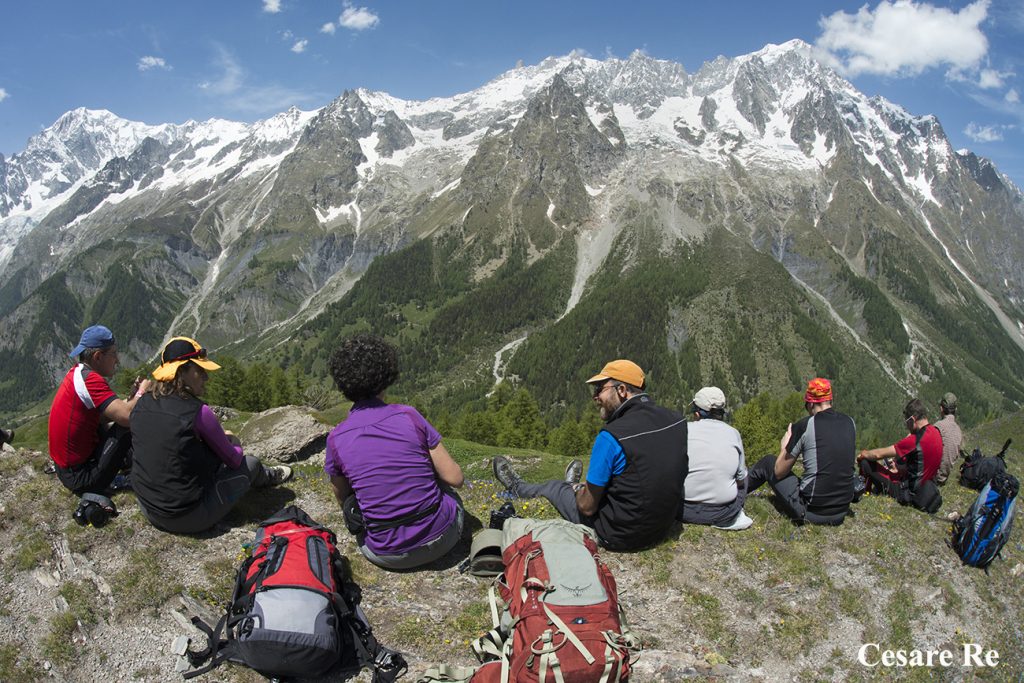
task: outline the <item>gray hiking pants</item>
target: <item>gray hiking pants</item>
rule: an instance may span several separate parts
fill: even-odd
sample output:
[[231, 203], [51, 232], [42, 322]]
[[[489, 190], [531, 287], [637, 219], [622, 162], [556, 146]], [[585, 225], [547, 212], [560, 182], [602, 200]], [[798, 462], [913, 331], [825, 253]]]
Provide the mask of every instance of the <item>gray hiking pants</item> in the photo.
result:
[[360, 552], [372, 563], [382, 568], [390, 570], [401, 570], [415, 568], [432, 562], [444, 556], [456, 546], [462, 536], [464, 525], [464, 511], [461, 501], [456, 497], [458, 501], [455, 519], [443, 533], [435, 539], [401, 554], [391, 555], [377, 555], [364, 544], [359, 545]]
[[542, 483], [532, 484], [524, 482], [518, 486], [518, 492], [522, 498], [534, 498], [541, 497], [546, 498], [565, 520], [578, 524], [582, 524], [593, 527], [592, 519], [582, 517], [576, 501], [576, 496], [572, 485], [562, 480], [550, 480]]
[[269, 477], [266, 469], [256, 457], [245, 455], [239, 469], [232, 469], [222, 464], [211, 481], [206, 483], [198, 503], [186, 513], [170, 518], [163, 517], [146, 510], [145, 506], [140, 504], [144, 514], [155, 527], [167, 532], [179, 534], [194, 534], [209, 529], [226, 516], [240, 498], [251, 488], [260, 488], [269, 485]]
[[767, 482], [775, 492], [778, 502], [787, 516], [796, 521], [804, 521], [809, 523], [827, 525], [841, 525], [846, 517], [847, 511], [835, 514], [821, 515], [808, 510], [807, 504], [802, 497], [800, 489], [801, 479], [797, 476], [791, 473], [781, 479], [777, 479], [774, 472], [775, 463], [777, 458], [773, 455], [766, 455], [761, 459], [748, 471], [748, 493], [752, 492]]
[[683, 523], [718, 526], [728, 526], [734, 521], [744, 505], [746, 494], [745, 490], [739, 492], [736, 499], [730, 503], [720, 504], [713, 504], [685, 501], [681, 503], [677, 519]]

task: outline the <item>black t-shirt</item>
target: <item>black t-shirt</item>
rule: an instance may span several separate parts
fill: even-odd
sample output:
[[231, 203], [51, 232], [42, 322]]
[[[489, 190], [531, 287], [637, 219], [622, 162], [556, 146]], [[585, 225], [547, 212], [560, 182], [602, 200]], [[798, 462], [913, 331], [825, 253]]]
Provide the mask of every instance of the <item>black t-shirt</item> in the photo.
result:
[[829, 408], [793, 423], [790, 439], [785, 449], [791, 455], [802, 458], [804, 472], [801, 481], [801, 495], [810, 510], [819, 514], [839, 513], [848, 508], [853, 496], [853, 482], [856, 458], [856, 430], [854, 421], [850, 417]]

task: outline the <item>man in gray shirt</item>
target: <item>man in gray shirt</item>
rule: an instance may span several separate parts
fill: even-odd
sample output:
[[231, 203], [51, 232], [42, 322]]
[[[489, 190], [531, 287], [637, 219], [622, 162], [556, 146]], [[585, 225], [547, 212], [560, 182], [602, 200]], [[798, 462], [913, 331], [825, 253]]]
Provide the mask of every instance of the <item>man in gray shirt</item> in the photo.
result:
[[741, 529], [749, 527], [752, 522], [742, 511], [746, 493], [747, 472], [742, 438], [738, 431], [723, 421], [726, 404], [724, 393], [717, 387], [704, 387], [695, 395], [690, 407], [692, 419], [688, 427], [689, 468], [683, 486], [683, 498], [677, 518], [685, 523], [711, 525], [722, 528]]
[[956, 420], [955, 416], [957, 409], [957, 396], [948, 391], [943, 397], [939, 404], [942, 417], [935, 425], [941, 434], [943, 447], [941, 464], [934, 479], [937, 484], [941, 485], [945, 483], [960, 455], [962, 444], [962, 431]]

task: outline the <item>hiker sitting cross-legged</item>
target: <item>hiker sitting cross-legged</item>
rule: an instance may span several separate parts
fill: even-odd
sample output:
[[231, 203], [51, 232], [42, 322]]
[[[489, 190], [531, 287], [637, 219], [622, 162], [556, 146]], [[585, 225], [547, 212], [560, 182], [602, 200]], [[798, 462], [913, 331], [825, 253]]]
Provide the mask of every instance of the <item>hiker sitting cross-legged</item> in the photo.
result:
[[601, 546], [618, 551], [639, 550], [659, 542], [672, 527], [679, 507], [687, 471], [687, 422], [680, 414], [655, 404], [645, 391], [645, 374], [639, 366], [628, 360], [621, 359], [607, 363], [599, 373], [588, 380], [605, 426], [598, 435], [592, 448], [585, 484], [579, 483], [583, 463], [575, 459], [567, 466], [565, 480], [553, 480], [536, 484], [526, 482], [517, 474], [508, 458], [499, 455], [491, 461], [495, 477], [515, 496], [521, 498], [545, 497], [566, 520], [595, 528]]
[[94, 325], [83, 331], [78, 345], [68, 354], [78, 362], [66, 374], [57, 391], [52, 404], [48, 423], [49, 453], [55, 465], [57, 477], [66, 488], [77, 495], [103, 496], [120, 470], [130, 466], [131, 440], [128, 431], [130, 416], [140, 393], [147, 389], [149, 381], [141, 382], [139, 393], [127, 400], [119, 399], [106, 380], [113, 376], [119, 362], [118, 349], [113, 333], [103, 325]]
[[325, 468], [349, 530], [355, 535], [361, 552], [371, 563], [389, 570], [411, 569], [441, 558], [455, 546], [462, 536], [464, 512], [461, 501], [452, 489], [463, 485], [463, 473], [441, 442], [441, 435], [414, 407], [384, 402], [385, 391], [400, 376], [396, 349], [379, 337], [359, 334], [343, 341], [330, 358], [329, 370], [339, 390], [353, 403], [349, 415], [328, 435]]
[[204, 394], [209, 372], [221, 367], [207, 358], [206, 350], [190, 338], [176, 337], [166, 344], [161, 355], [161, 364], [153, 373], [156, 382], [150, 391], [140, 398], [132, 414], [132, 436], [134, 445], [133, 486], [144, 515], [155, 527], [171, 533], [192, 534], [211, 528], [224, 517], [249, 489], [281, 484], [291, 476], [291, 468], [284, 466], [266, 467], [255, 457], [245, 455], [239, 442], [223, 430], [215, 414], [200, 398]]
[[[766, 482], [771, 486], [783, 511], [794, 521], [828, 525], [842, 525], [854, 496], [854, 474], [856, 430], [853, 420], [832, 407], [832, 386], [828, 379], [814, 378], [808, 384], [804, 398], [807, 417], [789, 425], [781, 440], [779, 455], [767, 455], [750, 468], [748, 479], [748, 492], [753, 492]], [[792, 469], [798, 457], [802, 458], [803, 477], [793, 474]]]
[[917, 398], [907, 403], [903, 411], [904, 423], [910, 434], [891, 446], [861, 451], [857, 457], [861, 473], [866, 479], [868, 490], [890, 495], [902, 504], [915, 503], [915, 494], [923, 487], [928, 490], [927, 484], [933, 480], [939, 470], [943, 455], [943, 442], [939, 430], [929, 423], [926, 406]]

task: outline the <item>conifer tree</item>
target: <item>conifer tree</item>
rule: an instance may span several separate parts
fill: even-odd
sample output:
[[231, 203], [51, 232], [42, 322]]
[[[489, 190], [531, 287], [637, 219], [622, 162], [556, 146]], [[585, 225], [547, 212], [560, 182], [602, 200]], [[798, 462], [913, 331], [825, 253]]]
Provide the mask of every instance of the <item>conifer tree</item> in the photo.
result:
[[241, 387], [240, 404], [241, 409], [253, 412], [259, 412], [269, 409], [272, 397], [272, 389], [270, 384], [267, 380], [268, 368], [262, 363], [257, 363], [250, 366], [244, 374], [244, 380]]
[[521, 388], [514, 393], [509, 401], [500, 410], [498, 427], [499, 431], [497, 439], [498, 445], [519, 448], [532, 448], [539, 449], [545, 447], [547, 438], [547, 428], [541, 417], [537, 402], [527, 389]]
[[221, 366], [221, 370], [210, 373], [210, 378], [207, 386], [205, 399], [209, 404], [231, 407], [238, 409], [242, 408], [240, 399], [241, 399], [242, 386], [246, 377], [245, 371], [237, 359], [229, 355], [223, 355], [216, 358], [216, 362]]
[[271, 406], [282, 406], [294, 403], [293, 384], [283, 369], [279, 366], [275, 366], [270, 370], [269, 381], [271, 396]]

